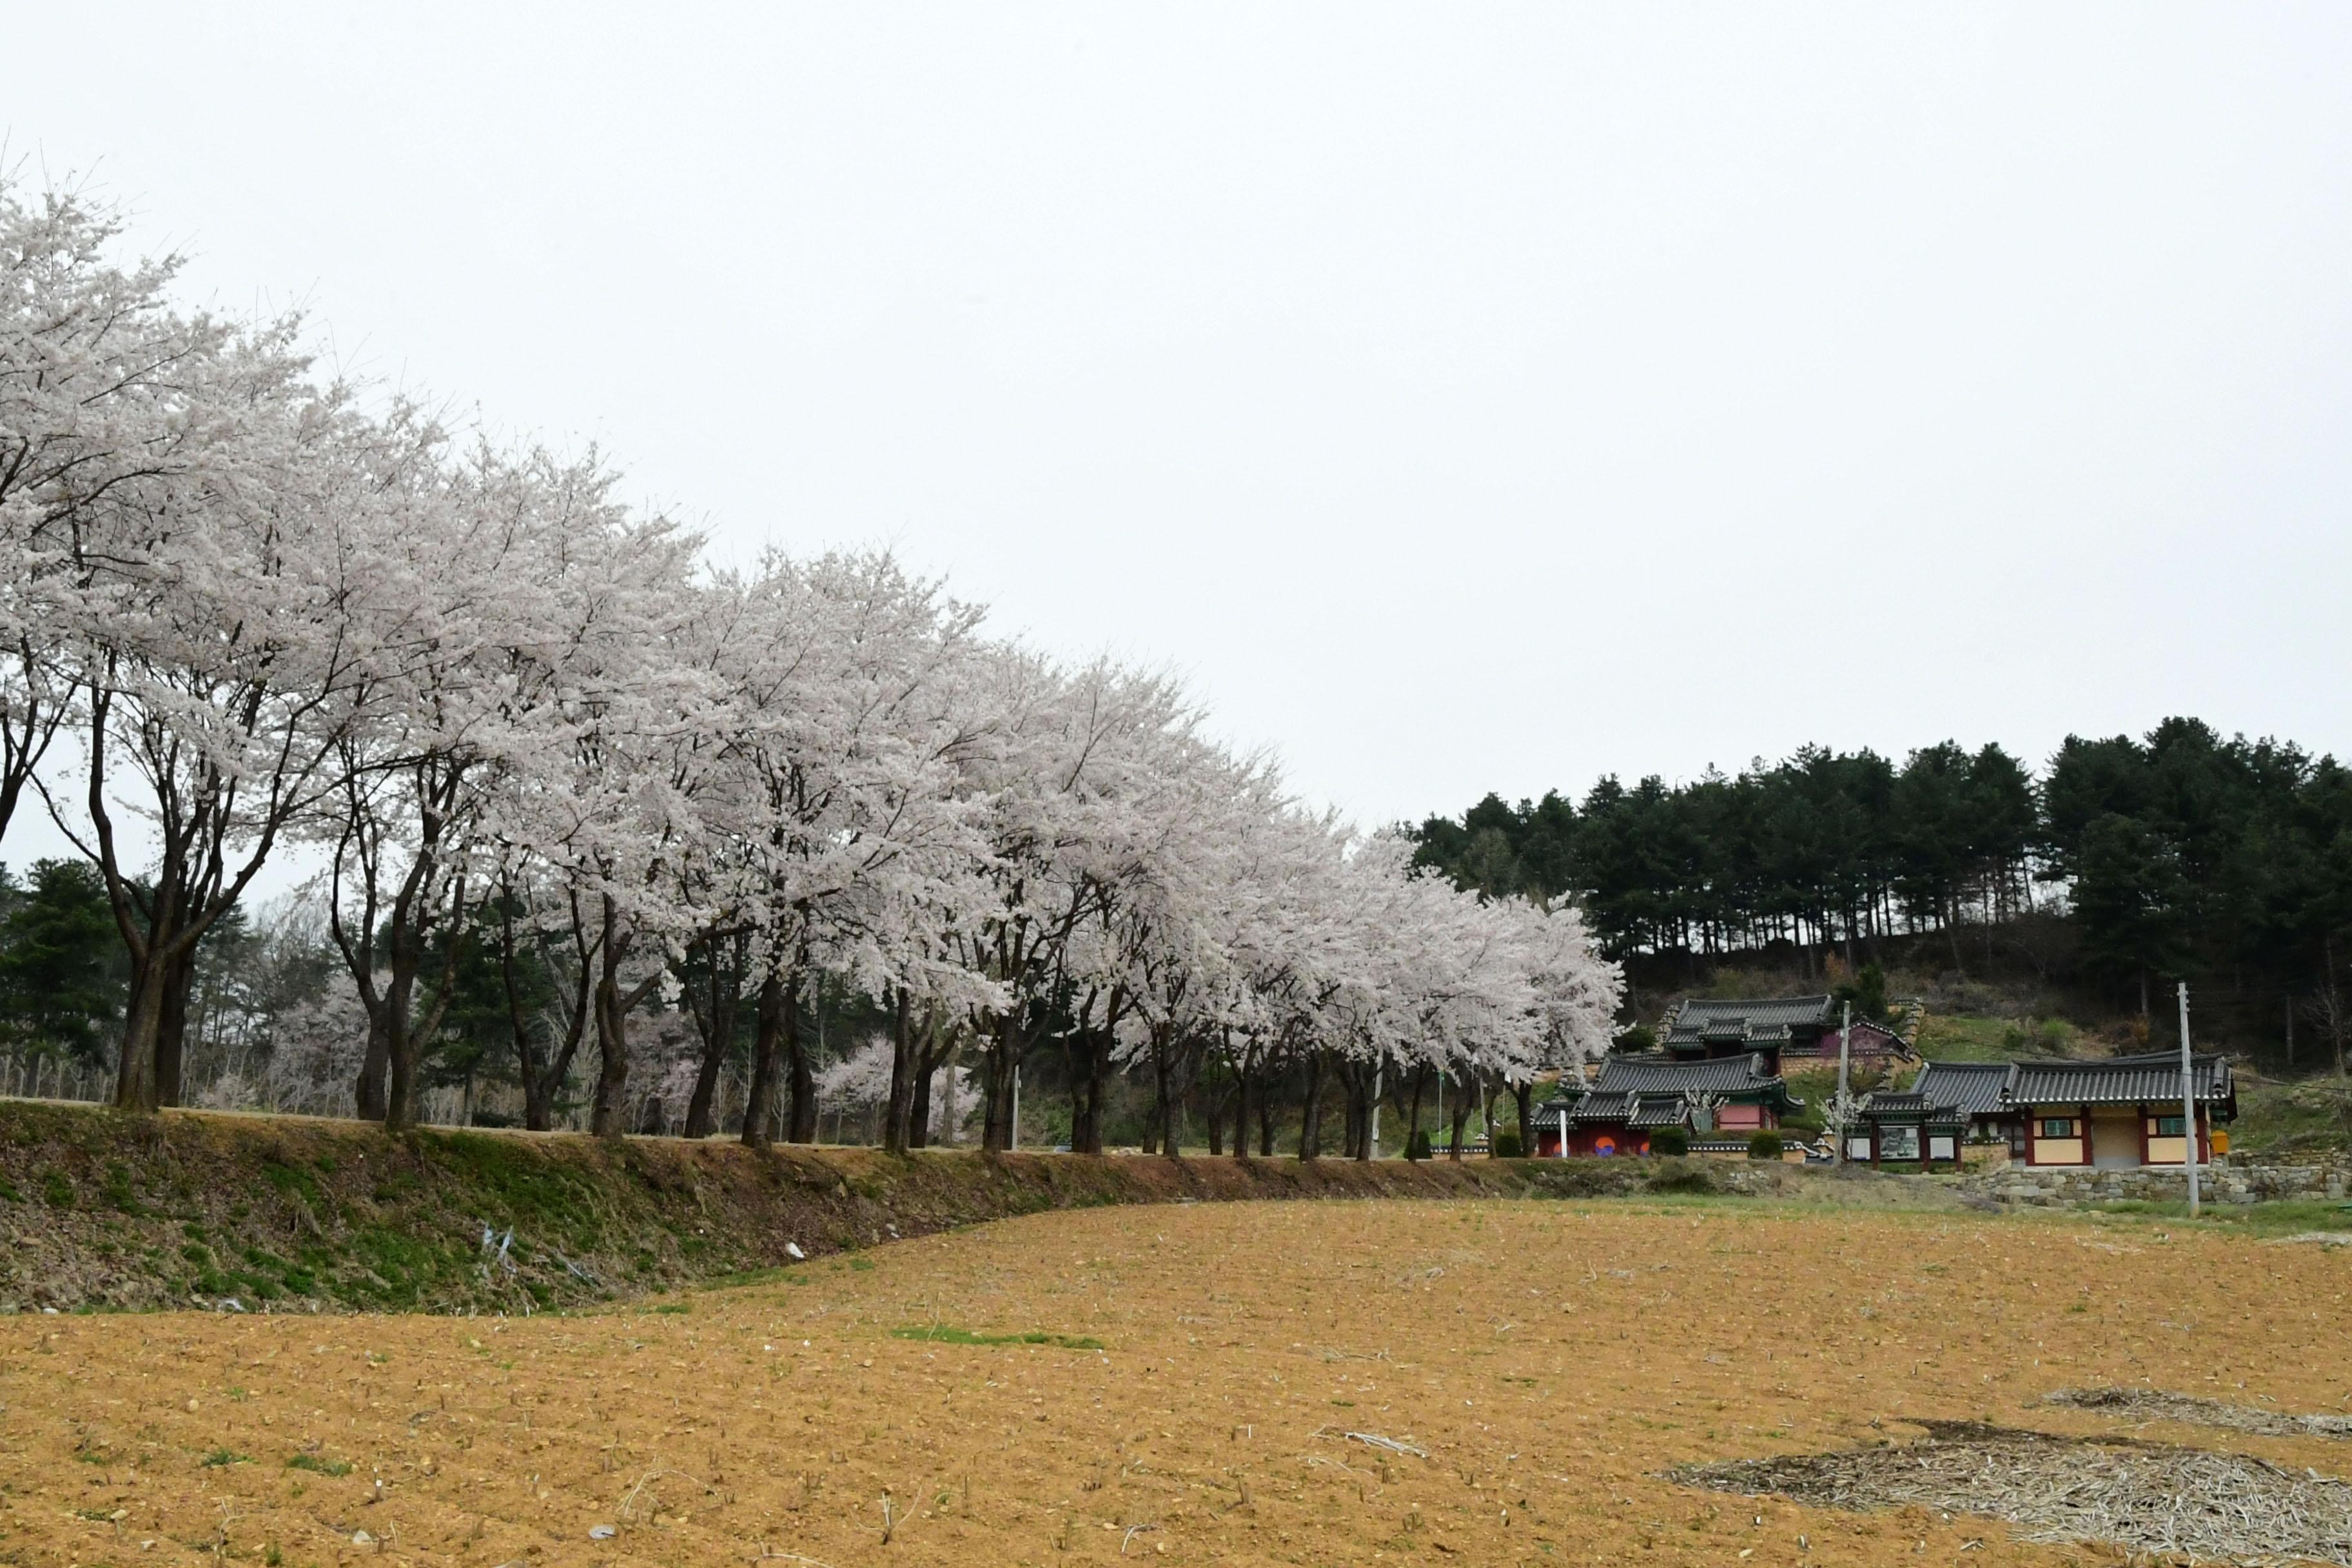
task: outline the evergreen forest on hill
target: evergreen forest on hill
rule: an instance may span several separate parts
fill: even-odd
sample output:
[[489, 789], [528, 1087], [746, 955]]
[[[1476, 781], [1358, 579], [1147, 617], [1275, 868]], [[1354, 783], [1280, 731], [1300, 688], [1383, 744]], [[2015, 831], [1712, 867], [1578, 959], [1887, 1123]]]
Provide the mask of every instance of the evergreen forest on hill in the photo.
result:
[[1898, 952], [1916, 968], [2021, 973], [2095, 1011], [2164, 1014], [2171, 981], [2189, 982], [2201, 1016], [2249, 1046], [2279, 1041], [2293, 1016], [2314, 1060], [2341, 1061], [2352, 1005], [2352, 769], [2282, 740], [2227, 737], [2197, 719], [2172, 718], [2142, 737], [2069, 738], [2038, 772], [2000, 747], [1927, 746], [1902, 760], [1812, 746], [1730, 776], [1712, 769], [1694, 782], [1599, 780], [1578, 803], [1556, 792], [1514, 805], [1491, 794], [1457, 818], [1432, 816], [1414, 830], [1418, 859], [1468, 889], [1577, 901], [1607, 950], [1635, 972], [1696, 978], [1709, 965], [1779, 954], [1809, 977], [1832, 954], [1846, 967]]

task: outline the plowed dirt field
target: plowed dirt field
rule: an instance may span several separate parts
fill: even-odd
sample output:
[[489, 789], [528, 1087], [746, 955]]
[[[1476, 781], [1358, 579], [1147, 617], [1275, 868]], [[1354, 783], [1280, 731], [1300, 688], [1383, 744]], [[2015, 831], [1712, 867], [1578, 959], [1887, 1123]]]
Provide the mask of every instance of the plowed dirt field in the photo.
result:
[[1136, 1562], [1812, 1564], [2117, 1561], [2110, 1550], [2016, 1544], [2000, 1522], [1915, 1509], [1864, 1515], [1694, 1491], [1656, 1478], [1669, 1465], [1904, 1440], [1906, 1416], [1977, 1418], [2063, 1433], [2129, 1431], [2344, 1474], [2352, 1443], [2151, 1426], [2037, 1403], [2056, 1387], [2131, 1383], [2296, 1411], [2341, 1409], [2352, 1393], [2352, 1256], [2132, 1225], [1692, 1205], [1380, 1202], [1116, 1208], [1043, 1215], [809, 1264], [782, 1278], [597, 1314], [524, 1319], [186, 1315], [0, 1318], [0, 1563], [521, 1564], [986, 1564]]

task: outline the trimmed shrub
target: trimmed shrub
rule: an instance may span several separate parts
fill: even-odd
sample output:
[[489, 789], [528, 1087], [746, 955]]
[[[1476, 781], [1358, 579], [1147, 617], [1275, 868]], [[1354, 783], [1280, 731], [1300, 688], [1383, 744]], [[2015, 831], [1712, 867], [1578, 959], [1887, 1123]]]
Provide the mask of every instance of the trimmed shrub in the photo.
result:
[[1748, 1156], [1751, 1160], [1778, 1161], [1783, 1156], [1784, 1145], [1780, 1133], [1773, 1131], [1760, 1131], [1751, 1135], [1748, 1146]]
[[1411, 1133], [1405, 1152], [1405, 1158], [1410, 1161], [1429, 1161], [1432, 1157], [1432, 1147], [1430, 1139], [1425, 1130], [1416, 1129]]
[[1688, 1154], [1688, 1139], [1685, 1130], [1678, 1126], [1668, 1126], [1656, 1129], [1650, 1136], [1650, 1152], [1654, 1155], [1666, 1156], [1683, 1156]]
[[1515, 1131], [1504, 1130], [1495, 1132], [1492, 1141], [1492, 1153], [1494, 1158], [1519, 1158], [1523, 1152], [1523, 1144], [1519, 1134]]

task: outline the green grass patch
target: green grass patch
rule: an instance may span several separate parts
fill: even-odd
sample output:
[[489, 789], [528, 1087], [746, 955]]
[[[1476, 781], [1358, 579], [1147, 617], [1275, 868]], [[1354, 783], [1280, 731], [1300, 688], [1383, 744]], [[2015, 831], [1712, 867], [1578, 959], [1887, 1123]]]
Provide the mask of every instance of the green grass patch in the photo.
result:
[[2095, 1205], [2089, 1213], [2126, 1219], [2162, 1220], [2169, 1224], [2217, 1229], [2239, 1234], [2287, 1235], [2315, 1231], [2352, 1233], [2352, 1203], [2321, 1200], [2295, 1200], [2238, 1204], [2202, 1203], [2198, 1219], [2190, 1222], [2185, 1200], [2123, 1200]]
[[2231, 1129], [2233, 1150], [2291, 1154], [2300, 1152], [2316, 1152], [2352, 1148], [2352, 1083], [2324, 1078], [2288, 1083], [2240, 1081], [2238, 1119]]
[[917, 1342], [977, 1345], [1035, 1345], [1075, 1350], [1103, 1350], [1101, 1341], [1088, 1336], [1074, 1336], [1035, 1331], [1023, 1333], [988, 1334], [949, 1325], [907, 1326], [891, 1330], [892, 1337]]
[[809, 1283], [807, 1277], [784, 1267], [772, 1267], [725, 1273], [710, 1277], [703, 1282], [707, 1288], [736, 1288], [775, 1283], [800, 1286]]
[[264, 1160], [261, 1167], [264, 1177], [281, 1195], [299, 1198], [315, 1206], [320, 1200], [320, 1189], [310, 1173], [297, 1166], [275, 1160]]
[[200, 1462], [204, 1468], [223, 1468], [236, 1464], [251, 1462], [249, 1457], [223, 1447], [215, 1448], [205, 1455]]
[[351, 1462], [333, 1458], [319, 1454], [298, 1452], [286, 1460], [286, 1468], [308, 1471], [326, 1476], [339, 1478], [349, 1475], [353, 1468]]
[[2014, 1019], [1928, 1014], [1921, 1018], [1916, 1043], [1921, 1056], [1929, 1060], [1961, 1061], [2007, 1061], [2025, 1058], [2069, 1057], [2079, 1053], [2082, 1032], [2063, 1018]]

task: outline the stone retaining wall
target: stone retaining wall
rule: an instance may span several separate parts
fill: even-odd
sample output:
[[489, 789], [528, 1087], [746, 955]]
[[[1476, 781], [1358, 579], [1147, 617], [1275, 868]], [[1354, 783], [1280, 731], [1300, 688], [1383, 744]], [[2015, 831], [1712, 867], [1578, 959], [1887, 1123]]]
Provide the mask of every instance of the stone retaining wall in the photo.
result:
[[[1967, 1178], [1964, 1184], [1970, 1191], [2005, 1204], [2043, 1206], [2068, 1206], [2119, 1201], [2186, 1201], [2186, 1174], [2177, 1168], [2144, 1168], [2112, 1170], [2037, 1168], [2012, 1164]], [[2286, 1199], [2344, 1201], [2352, 1165], [2338, 1158], [2305, 1164], [2252, 1163], [2223, 1157], [2200, 1172], [2200, 1195], [2208, 1201], [2232, 1204]]]

